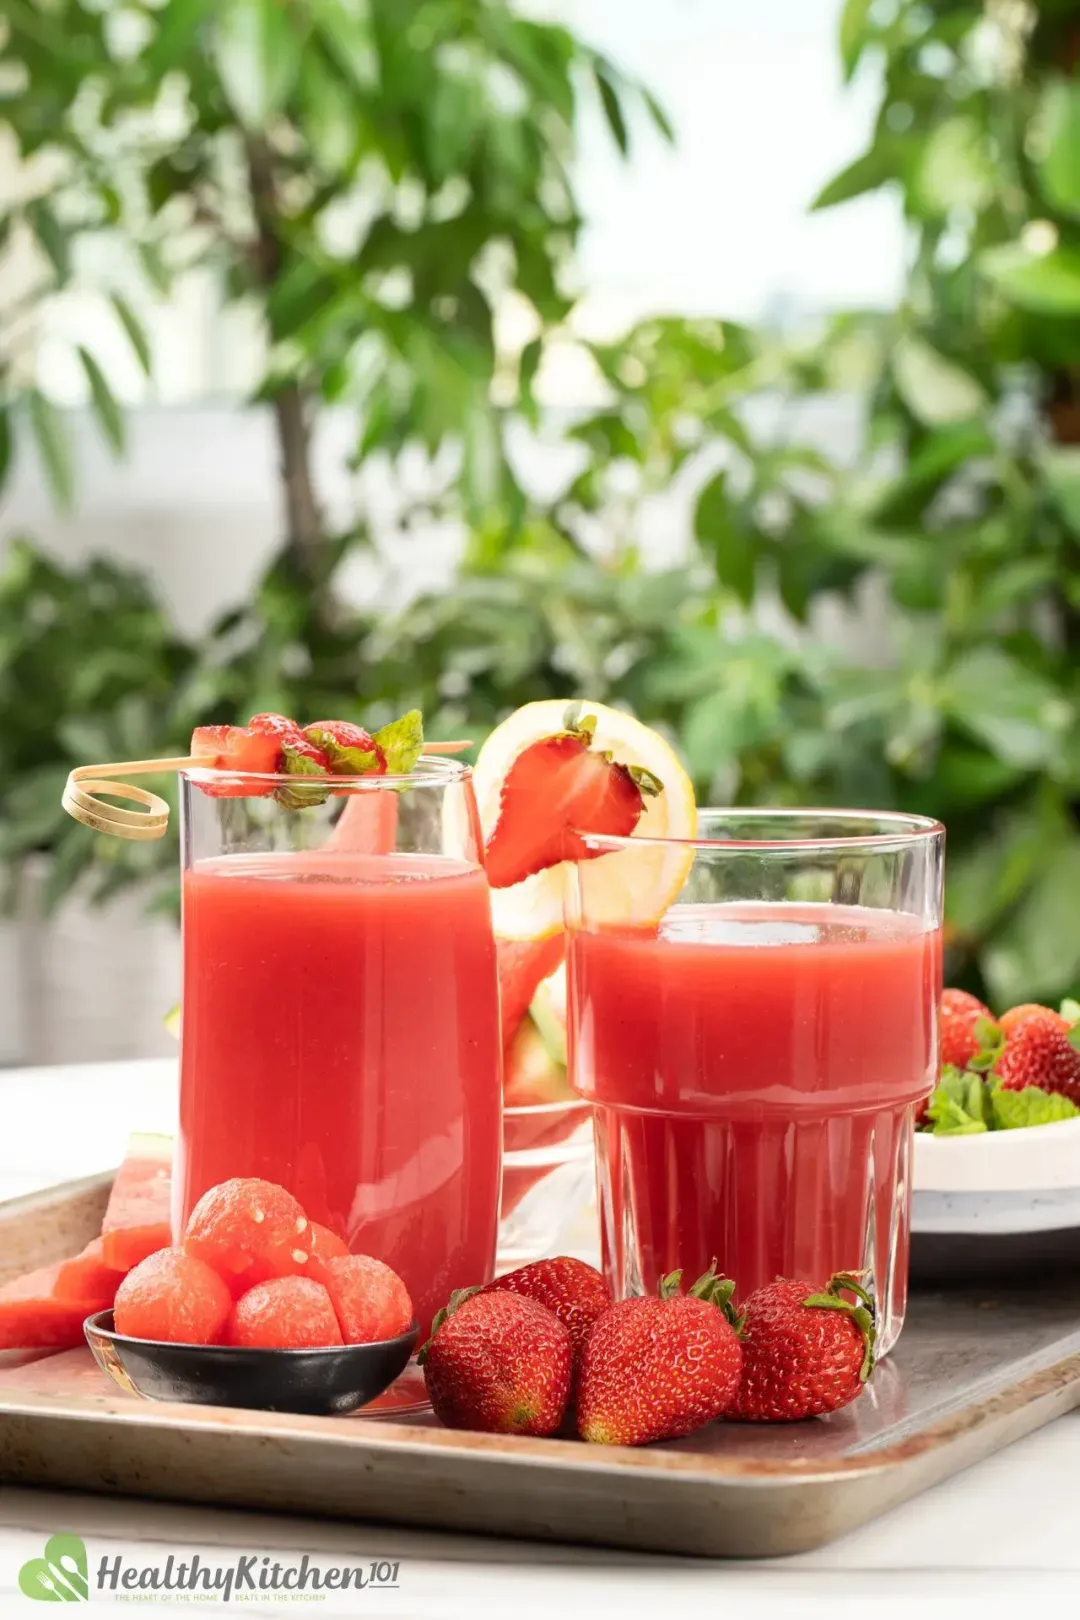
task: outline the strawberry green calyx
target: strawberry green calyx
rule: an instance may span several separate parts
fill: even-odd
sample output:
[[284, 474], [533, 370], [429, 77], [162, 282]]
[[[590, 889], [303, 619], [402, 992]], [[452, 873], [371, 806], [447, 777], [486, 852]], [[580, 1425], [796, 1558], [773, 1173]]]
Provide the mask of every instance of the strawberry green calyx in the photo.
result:
[[1080, 1000], [1072, 998], [1065, 998], [1060, 1005], [1060, 1016], [1072, 1026], [1080, 1025]]
[[[863, 1339], [864, 1353], [859, 1375], [860, 1383], [868, 1382], [876, 1363], [876, 1312], [872, 1297], [853, 1273], [837, 1273], [830, 1279], [825, 1292], [808, 1296], [803, 1302], [805, 1308], [839, 1310], [849, 1315], [859, 1329]], [[842, 1297], [844, 1291], [857, 1294], [860, 1303], [854, 1304]]]
[[582, 740], [587, 746], [591, 746], [597, 723], [597, 716], [585, 713], [585, 706], [580, 700], [567, 705], [563, 719], [564, 732]]
[[424, 744], [423, 718], [420, 709], [411, 709], [396, 720], [387, 724], [374, 733], [374, 740], [385, 755], [387, 773], [391, 775], [406, 775], [413, 770], [421, 754]]
[[658, 797], [664, 790], [662, 781], [650, 771], [641, 766], [632, 765], [624, 767], [627, 773], [644, 797]]
[[326, 755], [333, 773], [362, 776], [380, 768], [380, 757], [377, 751], [344, 745], [330, 732], [311, 726], [305, 733], [309, 740]]
[[[688, 1297], [698, 1298], [717, 1307], [737, 1332], [742, 1325], [742, 1318], [736, 1311], [732, 1302], [735, 1286], [734, 1281], [717, 1273], [715, 1257], [706, 1272], [700, 1276], [688, 1291]], [[676, 1297], [682, 1293], [681, 1281], [683, 1273], [681, 1269], [668, 1274], [661, 1279], [658, 1288], [659, 1298], [666, 1299]]]
[[433, 1318], [429, 1337], [417, 1354], [417, 1363], [423, 1365], [432, 1343], [442, 1325], [468, 1299], [482, 1291], [482, 1285], [475, 1285], [453, 1291], [446, 1306], [442, 1307]]
[[282, 749], [282, 767], [284, 774], [301, 778], [318, 778], [319, 786], [311, 781], [276, 787], [274, 796], [283, 807], [290, 809], [300, 809], [319, 805], [326, 801], [330, 791], [326, 770], [305, 753], [286, 742]]

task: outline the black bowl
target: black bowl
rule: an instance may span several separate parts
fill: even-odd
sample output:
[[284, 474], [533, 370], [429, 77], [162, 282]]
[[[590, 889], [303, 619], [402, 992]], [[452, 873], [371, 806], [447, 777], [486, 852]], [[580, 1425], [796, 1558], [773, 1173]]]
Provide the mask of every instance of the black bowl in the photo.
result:
[[373, 1343], [309, 1349], [257, 1349], [183, 1344], [146, 1340], [119, 1334], [113, 1326], [113, 1310], [104, 1310], [86, 1318], [84, 1333], [98, 1364], [126, 1392], [157, 1400], [318, 1415], [341, 1415], [353, 1412], [381, 1395], [406, 1368], [416, 1340], [417, 1325], [398, 1338]]

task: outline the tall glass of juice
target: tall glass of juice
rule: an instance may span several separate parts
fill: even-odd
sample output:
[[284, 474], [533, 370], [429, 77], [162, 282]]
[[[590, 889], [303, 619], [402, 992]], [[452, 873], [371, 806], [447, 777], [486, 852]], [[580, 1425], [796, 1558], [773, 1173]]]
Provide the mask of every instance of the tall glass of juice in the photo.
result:
[[244, 776], [191, 768], [183, 778], [183, 980], [180, 1127], [174, 1181], [174, 1221], [181, 1224], [205, 1189], [227, 1178], [257, 1176], [285, 1185], [312, 1218], [333, 1229], [354, 1251], [376, 1255], [398, 1270], [412, 1294], [422, 1335], [452, 1290], [491, 1278], [495, 1254], [501, 1171], [501, 1052], [496, 960], [481, 838], [468, 767], [429, 757], [403, 777], [335, 778], [332, 790], [313, 778]]
[[[779, 1275], [823, 1282], [835, 1271], [861, 1271], [877, 1302], [881, 1349], [892, 1346], [904, 1320], [907, 1286], [912, 1138], [916, 1109], [936, 1081], [944, 836], [940, 824], [912, 816], [835, 811], [701, 811], [696, 842], [586, 837], [591, 858], [573, 868], [568, 886], [570, 1075], [575, 1088], [593, 1103], [604, 1267], [618, 1297], [655, 1290], [660, 1277], [680, 1267], [692, 1279], [713, 1261], [736, 1282], [738, 1299]], [[671, 904], [647, 923], [613, 922], [603, 856], [640, 847], [653, 884], [660, 859]]]

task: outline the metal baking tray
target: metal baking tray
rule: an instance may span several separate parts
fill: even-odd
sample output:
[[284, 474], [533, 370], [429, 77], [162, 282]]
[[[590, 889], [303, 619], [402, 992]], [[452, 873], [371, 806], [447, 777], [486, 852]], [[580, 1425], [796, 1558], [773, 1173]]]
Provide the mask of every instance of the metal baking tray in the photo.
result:
[[[1058, 1277], [1046, 1283], [915, 1293], [900, 1344], [855, 1406], [828, 1419], [768, 1428], [718, 1424], [683, 1440], [635, 1450], [447, 1431], [428, 1414], [407, 1419], [313, 1418], [144, 1402], [117, 1391], [82, 1350], [42, 1356], [0, 1354], [0, 1478], [4, 1481], [459, 1531], [717, 1557], [763, 1557], [805, 1551], [829, 1541], [1080, 1405], [1080, 1281]], [[98, 1231], [110, 1180], [106, 1175], [0, 1205], [0, 1276], [74, 1253]]]

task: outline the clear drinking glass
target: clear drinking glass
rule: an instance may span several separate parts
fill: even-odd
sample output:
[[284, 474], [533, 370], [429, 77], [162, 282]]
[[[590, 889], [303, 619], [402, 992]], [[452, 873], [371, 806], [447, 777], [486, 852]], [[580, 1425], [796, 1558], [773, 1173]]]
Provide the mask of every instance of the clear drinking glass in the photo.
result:
[[[618, 1297], [654, 1290], [661, 1276], [680, 1267], [692, 1279], [715, 1258], [742, 1297], [778, 1275], [822, 1281], [837, 1270], [863, 1270], [878, 1306], [882, 1350], [893, 1345], [903, 1322], [907, 1289], [911, 1153], [915, 1110], [936, 1079], [944, 835], [939, 823], [911, 816], [842, 811], [705, 810], [695, 842], [585, 837], [598, 858], [576, 865], [567, 884], [570, 1082], [594, 1105], [599, 1209], [605, 1272]], [[602, 856], [618, 852], [632, 894], [631, 858], [641, 866], [643, 896], [658, 882], [676, 897], [657, 923], [613, 924]]]
[[180, 1127], [174, 1178], [175, 1221], [182, 1222], [205, 1189], [232, 1176], [260, 1176], [287, 1186], [314, 1220], [334, 1229], [354, 1251], [377, 1255], [401, 1273], [412, 1295], [422, 1335], [453, 1289], [485, 1281], [493, 1274], [501, 1176], [501, 1045], [495, 949], [471, 772], [457, 762], [424, 758], [409, 776], [336, 778], [332, 789], [312, 778], [239, 775], [191, 768], [182, 781], [183, 979]]
[[569, 1101], [503, 1108], [503, 1177], [496, 1271], [500, 1273], [561, 1252], [583, 1253], [595, 1259], [594, 1150], [591, 1108], [577, 1098]]

